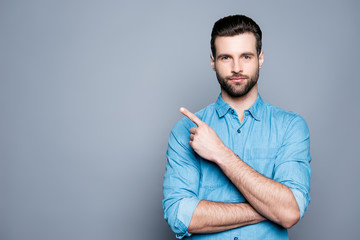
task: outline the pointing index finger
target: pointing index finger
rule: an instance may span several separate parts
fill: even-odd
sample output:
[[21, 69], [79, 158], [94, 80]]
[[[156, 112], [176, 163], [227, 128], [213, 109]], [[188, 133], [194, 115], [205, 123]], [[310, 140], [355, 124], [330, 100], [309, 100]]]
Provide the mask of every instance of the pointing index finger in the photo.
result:
[[180, 110], [181, 113], [187, 117], [199, 127], [199, 126], [203, 124], [203, 122], [194, 114], [185, 108], [183, 107], [181, 107]]

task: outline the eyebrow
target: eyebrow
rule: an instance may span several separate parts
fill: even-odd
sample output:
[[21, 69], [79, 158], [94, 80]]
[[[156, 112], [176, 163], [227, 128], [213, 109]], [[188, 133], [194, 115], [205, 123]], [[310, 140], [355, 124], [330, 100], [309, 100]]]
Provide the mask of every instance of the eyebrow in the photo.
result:
[[255, 53], [251, 52], [244, 52], [246, 53], [242, 53], [241, 56], [247, 55], [254, 56], [255, 56]]
[[228, 54], [220, 54], [219, 56], [218, 54], [216, 58], [218, 59], [224, 57], [232, 57]]
[[[224, 57], [231, 57], [231, 54], [223, 53], [225, 54], [219, 54], [216, 58], [218, 59]], [[256, 56], [256, 54], [252, 52], [244, 52], [243, 54], [242, 52], [240, 56], [244, 56], [247, 55], [252, 56]]]

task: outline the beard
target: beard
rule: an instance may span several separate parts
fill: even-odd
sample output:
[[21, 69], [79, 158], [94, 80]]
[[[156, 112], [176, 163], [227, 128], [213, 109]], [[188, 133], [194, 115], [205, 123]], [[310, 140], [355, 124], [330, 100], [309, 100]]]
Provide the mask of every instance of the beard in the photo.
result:
[[[230, 76], [226, 77], [222, 77], [216, 70], [216, 75], [219, 83], [222, 89], [229, 95], [234, 98], [236, 98], [244, 96], [255, 86], [258, 80], [259, 76], [259, 70], [258, 68], [255, 74], [251, 76], [239, 74], [234, 74]], [[236, 83], [231, 82], [230, 78], [239, 78], [237, 77], [245, 78], [244, 82]]]

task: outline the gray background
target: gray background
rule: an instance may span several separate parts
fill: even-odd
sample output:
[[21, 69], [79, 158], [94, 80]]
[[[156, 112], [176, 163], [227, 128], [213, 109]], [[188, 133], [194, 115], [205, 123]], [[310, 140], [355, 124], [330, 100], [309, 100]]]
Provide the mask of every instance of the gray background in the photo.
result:
[[181, 116], [177, 109], [183, 105], [195, 112], [216, 100], [219, 92], [218, 84], [210, 65], [210, 34], [213, 23], [219, 18], [231, 14], [241, 13], [251, 16], [263, 28], [265, 61], [260, 74], [260, 91], [263, 99], [280, 107], [300, 113], [306, 120], [310, 128], [313, 177], [311, 194], [312, 200], [305, 217], [290, 231], [291, 239], [356, 239], [360, 233], [358, 221], [360, 188], [359, 183], [359, 100], [358, 90], [360, 86], [358, 74], [360, 31], [359, 1], [120, 1], [12, 1], [0, 0], [0, 240], [74, 239], [78, 240], [147, 239], [175, 239], [162, 216], [162, 180], [166, 163], [165, 154], [168, 136], [172, 127]]

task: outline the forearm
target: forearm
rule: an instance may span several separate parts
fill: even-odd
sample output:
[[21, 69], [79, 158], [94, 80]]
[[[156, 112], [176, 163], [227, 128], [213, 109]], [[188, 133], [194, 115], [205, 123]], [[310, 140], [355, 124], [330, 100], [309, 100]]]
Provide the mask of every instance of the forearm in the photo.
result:
[[267, 218], [281, 225], [286, 228], [292, 227], [299, 219], [300, 215], [297, 203], [290, 189], [286, 186], [262, 175], [249, 166], [244, 162], [229, 149], [227, 149], [224, 154], [223, 154], [218, 158], [217, 163], [222, 170], [244, 196], [254, 209]]
[[219, 232], [243, 226], [258, 223], [266, 219], [257, 212], [250, 204], [246, 203], [230, 203], [216, 202], [201, 200], [195, 210], [188, 228], [188, 232], [193, 233], [212, 233]]

